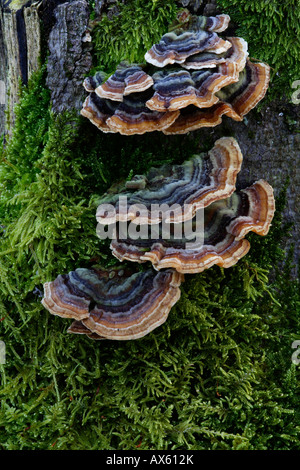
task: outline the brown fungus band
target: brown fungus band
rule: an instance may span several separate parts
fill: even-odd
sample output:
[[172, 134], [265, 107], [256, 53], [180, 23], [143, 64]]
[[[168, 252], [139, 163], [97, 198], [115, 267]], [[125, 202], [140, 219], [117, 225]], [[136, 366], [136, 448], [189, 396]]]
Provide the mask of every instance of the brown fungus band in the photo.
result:
[[[151, 227], [151, 237], [121, 239], [117, 236], [111, 243], [112, 252], [120, 261], [127, 260], [140, 263], [151, 262], [155, 269], [173, 268], [182, 273], [198, 273], [216, 264], [225, 268], [233, 266], [240, 259], [247, 254], [250, 248], [250, 242], [244, 238], [250, 231], [262, 236], [268, 233], [274, 215], [275, 205], [272, 187], [265, 180], [259, 180], [248, 188], [234, 192], [229, 198], [218, 200], [202, 210], [201, 216], [192, 220], [192, 232], [194, 239], [185, 236], [185, 232], [174, 224], [169, 237], [164, 237], [162, 233], [163, 229], [163, 223], [157, 225], [155, 232]], [[182, 233], [182, 237], [178, 238], [178, 233]], [[199, 219], [202, 223], [198, 224]]]
[[68, 330], [71, 333], [82, 333], [94, 339], [102, 339], [125, 340], [141, 338], [166, 321], [171, 308], [178, 300], [180, 296], [180, 285], [183, 280], [183, 275], [171, 269], [160, 272], [151, 269], [141, 272], [135, 272], [121, 268], [117, 268], [108, 270], [95, 268], [91, 269], [79, 268], [67, 274], [60, 275], [53, 281], [44, 284], [44, 297], [42, 301], [45, 308], [51, 313], [58, 316], [75, 320]]
[[103, 73], [97, 72], [94, 77], [87, 77], [83, 84], [89, 94], [84, 103], [81, 114], [86, 117], [102, 131], [126, 135], [143, 134], [147, 132], [161, 131], [167, 134], [183, 134], [204, 127], [210, 127], [221, 124], [223, 114], [239, 122], [263, 98], [268, 88], [270, 76], [270, 67], [262, 63], [252, 63], [248, 58], [248, 44], [243, 38], [233, 37], [222, 38], [218, 35], [227, 29], [230, 19], [227, 14], [214, 17], [195, 16], [186, 12], [177, 18], [177, 22], [168, 33], [162, 36], [161, 40], [147, 51], [145, 55], [146, 64], [130, 64], [123, 61], [106, 81]]
[[[121, 221], [135, 221], [140, 224], [154, 224], [164, 220], [178, 223], [192, 218], [197, 210], [204, 207], [221, 198], [229, 197], [235, 189], [236, 177], [241, 168], [242, 160], [242, 153], [236, 140], [231, 137], [223, 137], [216, 141], [214, 146], [209, 152], [194, 156], [181, 165], [165, 165], [157, 168], [153, 168], [145, 175], [136, 175], [132, 180], [125, 183], [123, 188], [112, 189], [100, 200], [96, 215], [97, 221], [101, 224], [110, 224]], [[126, 208], [122, 207], [122, 201], [126, 202]]]

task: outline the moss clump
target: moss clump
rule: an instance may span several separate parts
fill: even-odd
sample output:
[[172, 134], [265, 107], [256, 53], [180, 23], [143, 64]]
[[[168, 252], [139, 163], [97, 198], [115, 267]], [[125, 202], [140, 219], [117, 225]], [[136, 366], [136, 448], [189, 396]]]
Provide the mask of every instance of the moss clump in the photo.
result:
[[106, 14], [96, 26], [93, 31], [93, 38], [95, 65], [98, 69], [102, 68], [109, 73], [113, 73], [117, 65], [123, 60], [127, 60], [132, 63], [137, 62], [139, 63], [144, 62], [144, 54], [152, 45], [160, 39], [161, 35], [165, 33], [169, 25], [174, 19], [178, 9], [174, 0], [130, 0], [125, 3], [118, 3], [119, 14], [110, 20]]
[[[50, 111], [49, 107], [50, 99], [50, 91], [44, 87], [45, 71], [45, 66], [32, 77], [29, 82], [28, 86], [21, 89], [20, 96], [20, 103], [16, 106], [15, 110], [17, 117], [14, 127], [13, 136], [9, 139], [4, 148], [2, 145], [0, 150], [3, 164], [0, 169], [0, 179], [5, 182], [5, 187], [0, 187], [1, 198], [6, 197], [17, 193], [19, 189], [30, 183], [34, 178], [37, 171], [35, 164], [47, 140], [47, 133], [50, 120]], [[3, 222], [3, 212], [1, 216]]]
[[247, 0], [218, 0], [218, 6], [224, 12], [229, 14], [237, 27], [236, 34], [248, 41], [250, 57], [264, 61], [272, 67], [272, 79], [271, 86], [268, 93], [270, 98], [281, 97], [285, 94], [289, 99], [293, 92], [292, 83], [300, 77], [300, 49], [299, 45], [300, 27], [300, 5], [298, 0], [290, 0], [283, 2], [279, 0], [254, 0], [250, 2]]

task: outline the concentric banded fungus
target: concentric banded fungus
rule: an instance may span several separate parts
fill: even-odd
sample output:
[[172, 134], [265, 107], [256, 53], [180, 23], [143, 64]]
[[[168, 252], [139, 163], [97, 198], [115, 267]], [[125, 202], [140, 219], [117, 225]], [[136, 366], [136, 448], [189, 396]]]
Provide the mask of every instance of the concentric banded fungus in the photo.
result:
[[216, 17], [207, 17], [203, 16], [197, 17], [193, 15], [191, 17], [190, 22], [193, 26], [195, 28], [203, 29], [207, 31], [215, 32], [219, 33], [224, 31], [228, 28], [230, 20], [230, 16], [226, 14], [222, 14], [220, 15], [216, 15]]
[[185, 238], [178, 239], [174, 238], [165, 239], [161, 238], [161, 227], [159, 226], [157, 231], [158, 235], [156, 239], [140, 239], [112, 240], [111, 247], [113, 254], [120, 260], [128, 260], [140, 263], [150, 261], [157, 270], [164, 268], [173, 268], [182, 273], [199, 273], [215, 264], [225, 268], [233, 266], [239, 259], [246, 255], [250, 248], [250, 243], [244, 239], [245, 235], [251, 231], [263, 236], [267, 234], [274, 214], [275, 206], [273, 191], [270, 185], [265, 180], [259, 180], [250, 187], [235, 193], [229, 198], [217, 201], [204, 209], [204, 229], [203, 240], [197, 244], [187, 246], [192, 241]]
[[81, 114], [86, 117], [101, 130], [106, 133], [113, 132], [118, 132], [123, 135], [142, 134], [156, 130], [161, 131], [171, 125], [179, 115], [179, 111], [169, 112], [153, 112], [144, 105], [149, 96], [146, 91], [142, 93], [134, 93], [128, 96], [124, 96], [122, 102], [113, 101], [101, 98], [95, 93], [91, 93], [86, 99], [81, 110]]
[[115, 131], [108, 126], [106, 122], [108, 118], [113, 115], [115, 111], [117, 106], [114, 102], [107, 100], [103, 100], [97, 96], [95, 92], [93, 92], [86, 98], [81, 111], [81, 115], [88, 118], [98, 129], [105, 133], [114, 133]]
[[115, 73], [109, 77], [106, 81], [95, 89], [96, 94], [100, 97], [110, 99], [116, 101], [123, 101], [123, 97], [132, 93], [144, 91], [153, 85], [153, 80], [151, 76], [144, 72], [141, 66], [134, 64], [130, 65], [126, 62], [121, 62], [117, 68]]
[[221, 64], [215, 71], [203, 69], [190, 72], [186, 70], [178, 69], [169, 69], [158, 72], [153, 75], [154, 84], [153, 88], [155, 92], [151, 99], [146, 102], [146, 106], [150, 109], [162, 112], [169, 111], [174, 111], [192, 105], [201, 108], [207, 108], [217, 103], [220, 99], [214, 95], [224, 87], [238, 81], [239, 77], [235, 63], [228, 64]]
[[[267, 64], [261, 63], [253, 63], [247, 60], [246, 65], [242, 72], [240, 73], [238, 82], [225, 87], [217, 93], [217, 95], [221, 101], [227, 103], [238, 117], [242, 119], [250, 110], [254, 108], [265, 95], [269, 85], [270, 75], [270, 68]], [[234, 115], [230, 116], [235, 119]]]
[[156, 111], [151, 111], [145, 104], [146, 98], [144, 98], [147, 92], [134, 94], [124, 98], [122, 103], [117, 108], [113, 115], [106, 120], [106, 123], [110, 129], [124, 135], [143, 134], [146, 132], [157, 131], [161, 131], [170, 126], [175, 121], [179, 114], [179, 111], [162, 112]]
[[176, 20], [172, 26], [171, 24], [170, 30], [179, 29], [177, 28], [186, 29], [202, 29], [207, 31], [222, 32], [226, 30], [229, 25], [230, 19], [229, 15], [225, 14], [221, 14], [214, 17], [200, 16], [192, 15], [188, 9], [184, 8], [179, 11], [177, 15]]
[[[242, 156], [238, 143], [234, 138], [224, 137], [216, 141], [212, 150], [205, 154], [195, 156], [181, 165], [165, 165], [159, 168], [154, 168], [144, 177], [139, 175], [125, 185], [122, 190], [115, 194], [108, 193], [100, 202], [96, 215], [97, 221], [101, 224], [110, 224], [120, 221], [137, 221], [141, 224], [156, 224], [163, 220], [178, 223], [192, 218], [197, 210], [204, 207], [221, 198], [229, 197], [235, 189], [236, 177], [241, 168]], [[127, 196], [127, 206], [124, 212], [120, 202], [120, 196]], [[108, 204], [112, 206], [110, 212]], [[145, 208], [144, 212], [139, 207]]]
[[256, 106], [259, 101], [264, 97], [269, 84], [270, 74], [270, 68], [267, 64], [259, 63], [254, 64], [247, 59], [246, 67], [239, 75], [238, 81], [227, 86], [218, 91], [216, 94], [220, 101], [210, 108], [206, 110], [200, 109], [194, 106], [189, 106], [181, 110], [179, 116], [173, 124], [163, 131], [166, 135], [175, 134], [183, 134], [204, 127], [214, 127], [222, 122], [222, 116], [225, 115], [237, 121], [242, 121], [244, 116], [252, 109]]
[[94, 92], [96, 88], [100, 86], [103, 82], [105, 79], [105, 73], [100, 71], [101, 72], [97, 72], [94, 76], [86, 77], [83, 83], [84, 88], [89, 92]]
[[217, 33], [206, 31], [202, 29], [194, 30], [176, 29], [162, 36], [160, 42], [152, 46], [150, 50], [145, 55], [145, 60], [149, 63], [157, 67], [165, 67], [166, 65], [175, 63], [180, 64], [184, 63], [186, 59], [192, 55], [205, 51], [219, 54], [227, 51], [231, 46], [230, 42], [219, 37]]
[[[268, 66], [260, 63], [254, 64], [248, 60], [248, 44], [242, 38], [234, 37], [222, 38], [217, 35], [227, 29], [230, 19], [229, 15], [219, 15], [215, 17], [194, 16], [184, 9], [178, 16], [175, 25], [145, 54], [146, 64], [140, 65], [122, 62], [108, 79], [103, 81], [104, 75], [99, 72], [93, 77], [86, 78], [83, 85], [92, 96], [84, 102], [82, 113], [104, 132], [118, 132], [125, 135], [142, 134], [146, 132], [161, 131], [167, 134], [182, 134], [204, 127], [211, 127], [220, 124], [224, 114], [239, 122], [265, 95], [269, 82], [270, 70]], [[102, 101], [96, 100], [94, 94]]]
[[186, 60], [181, 66], [187, 69], [192, 69], [213, 68], [223, 63], [231, 63], [235, 64], [237, 68], [237, 72], [242, 71], [245, 66], [248, 55], [248, 45], [246, 41], [242, 38], [236, 37], [230, 37], [226, 39], [231, 43], [232, 47], [225, 52], [221, 54], [217, 54], [212, 52], [204, 52], [199, 54], [193, 55], [186, 59]]
[[80, 268], [66, 275], [60, 275], [53, 281], [44, 284], [44, 297], [42, 301], [44, 307], [51, 313], [66, 318], [71, 318], [76, 321], [69, 327], [69, 332], [86, 334], [92, 338], [102, 338], [118, 340], [124, 340], [140, 338], [165, 322], [172, 307], [178, 300], [180, 296], [180, 285], [183, 280], [183, 275], [173, 270], [166, 270], [158, 273], [152, 269], [141, 272], [127, 272], [123, 269], [115, 270], [86, 269]]

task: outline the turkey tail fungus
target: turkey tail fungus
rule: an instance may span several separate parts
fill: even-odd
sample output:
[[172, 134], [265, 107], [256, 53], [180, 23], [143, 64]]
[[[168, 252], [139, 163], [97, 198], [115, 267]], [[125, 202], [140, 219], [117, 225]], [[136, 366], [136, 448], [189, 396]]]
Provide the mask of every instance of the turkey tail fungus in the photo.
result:
[[[152, 168], [146, 176], [138, 175], [131, 181], [125, 182], [121, 190], [117, 194], [113, 194], [113, 188], [100, 200], [96, 216], [97, 221], [101, 224], [111, 224], [117, 222], [133, 221], [137, 219], [139, 224], [155, 224], [163, 220], [179, 223], [192, 218], [197, 210], [204, 207], [221, 198], [229, 197], [235, 189], [236, 177], [241, 168], [242, 160], [242, 153], [236, 140], [231, 137], [224, 137], [217, 140], [214, 146], [209, 152], [194, 156], [181, 165], [167, 165], [157, 168]], [[120, 196], [127, 197], [127, 210], [124, 211], [120, 201]], [[144, 207], [144, 211], [139, 210], [137, 215], [138, 207]], [[158, 207], [155, 211], [154, 203]], [[168, 209], [172, 207], [172, 212]]]
[[58, 316], [75, 320], [68, 331], [75, 333], [84, 333], [95, 339], [129, 340], [143, 337], [166, 321], [170, 310], [180, 297], [180, 286], [184, 276], [172, 269], [158, 272], [151, 269], [141, 272], [133, 272], [124, 268], [118, 268], [107, 270], [95, 268], [91, 269], [79, 268], [66, 275], [60, 275], [53, 281], [44, 284], [44, 295], [42, 302], [45, 308], [51, 313]]
[[[126, 260], [140, 263], [151, 262], [155, 269], [173, 268], [182, 273], [199, 273], [214, 265], [226, 268], [233, 266], [240, 259], [247, 254], [250, 248], [250, 242], [244, 238], [250, 231], [262, 236], [268, 233], [273, 217], [275, 209], [275, 204], [272, 187], [265, 180], [259, 180], [248, 188], [235, 192], [228, 198], [218, 200], [203, 209], [203, 224], [199, 229], [195, 222], [195, 243], [191, 243], [185, 236], [181, 238], [171, 237], [167, 239], [162, 236], [162, 228], [161, 223], [156, 230], [157, 238], [120, 240], [117, 236], [111, 243], [112, 254], [121, 261]], [[197, 243], [197, 237], [201, 241]], [[173, 232], [179, 234], [178, 230]]]
[[221, 123], [223, 114], [237, 121], [242, 121], [244, 116], [263, 98], [269, 86], [270, 74], [270, 67], [262, 63], [251, 63], [248, 58], [248, 44], [243, 38], [235, 37], [222, 38], [218, 35], [227, 29], [230, 19], [228, 15], [219, 15], [215, 17], [194, 16], [185, 11], [178, 16], [177, 22], [170, 31], [163, 35], [160, 41], [152, 46], [145, 54], [146, 65], [130, 64], [124, 61], [120, 63], [115, 72], [105, 82], [103, 73], [97, 72], [94, 77], [87, 77], [84, 81], [84, 87], [89, 94], [82, 107], [81, 114], [86, 117], [103, 132], [116, 132], [126, 135], [142, 134], [146, 132], [161, 131], [166, 134], [183, 134], [204, 127], [216, 126]]

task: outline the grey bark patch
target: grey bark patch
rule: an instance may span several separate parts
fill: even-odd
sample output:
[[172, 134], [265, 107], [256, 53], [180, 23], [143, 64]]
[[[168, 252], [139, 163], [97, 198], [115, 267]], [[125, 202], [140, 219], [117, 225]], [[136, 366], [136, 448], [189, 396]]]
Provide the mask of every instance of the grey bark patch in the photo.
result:
[[81, 109], [83, 98], [85, 92], [82, 84], [84, 77], [89, 71], [92, 65], [91, 45], [88, 41], [84, 41], [89, 21], [89, 8], [86, 0], [78, 0], [71, 2], [63, 3], [56, 8], [54, 12], [56, 22], [49, 36], [49, 48], [50, 54], [48, 59], [47, 72], [47, 85], [51, 92], [52, 107], [53, 111], [59, 113], [71, 109]]

